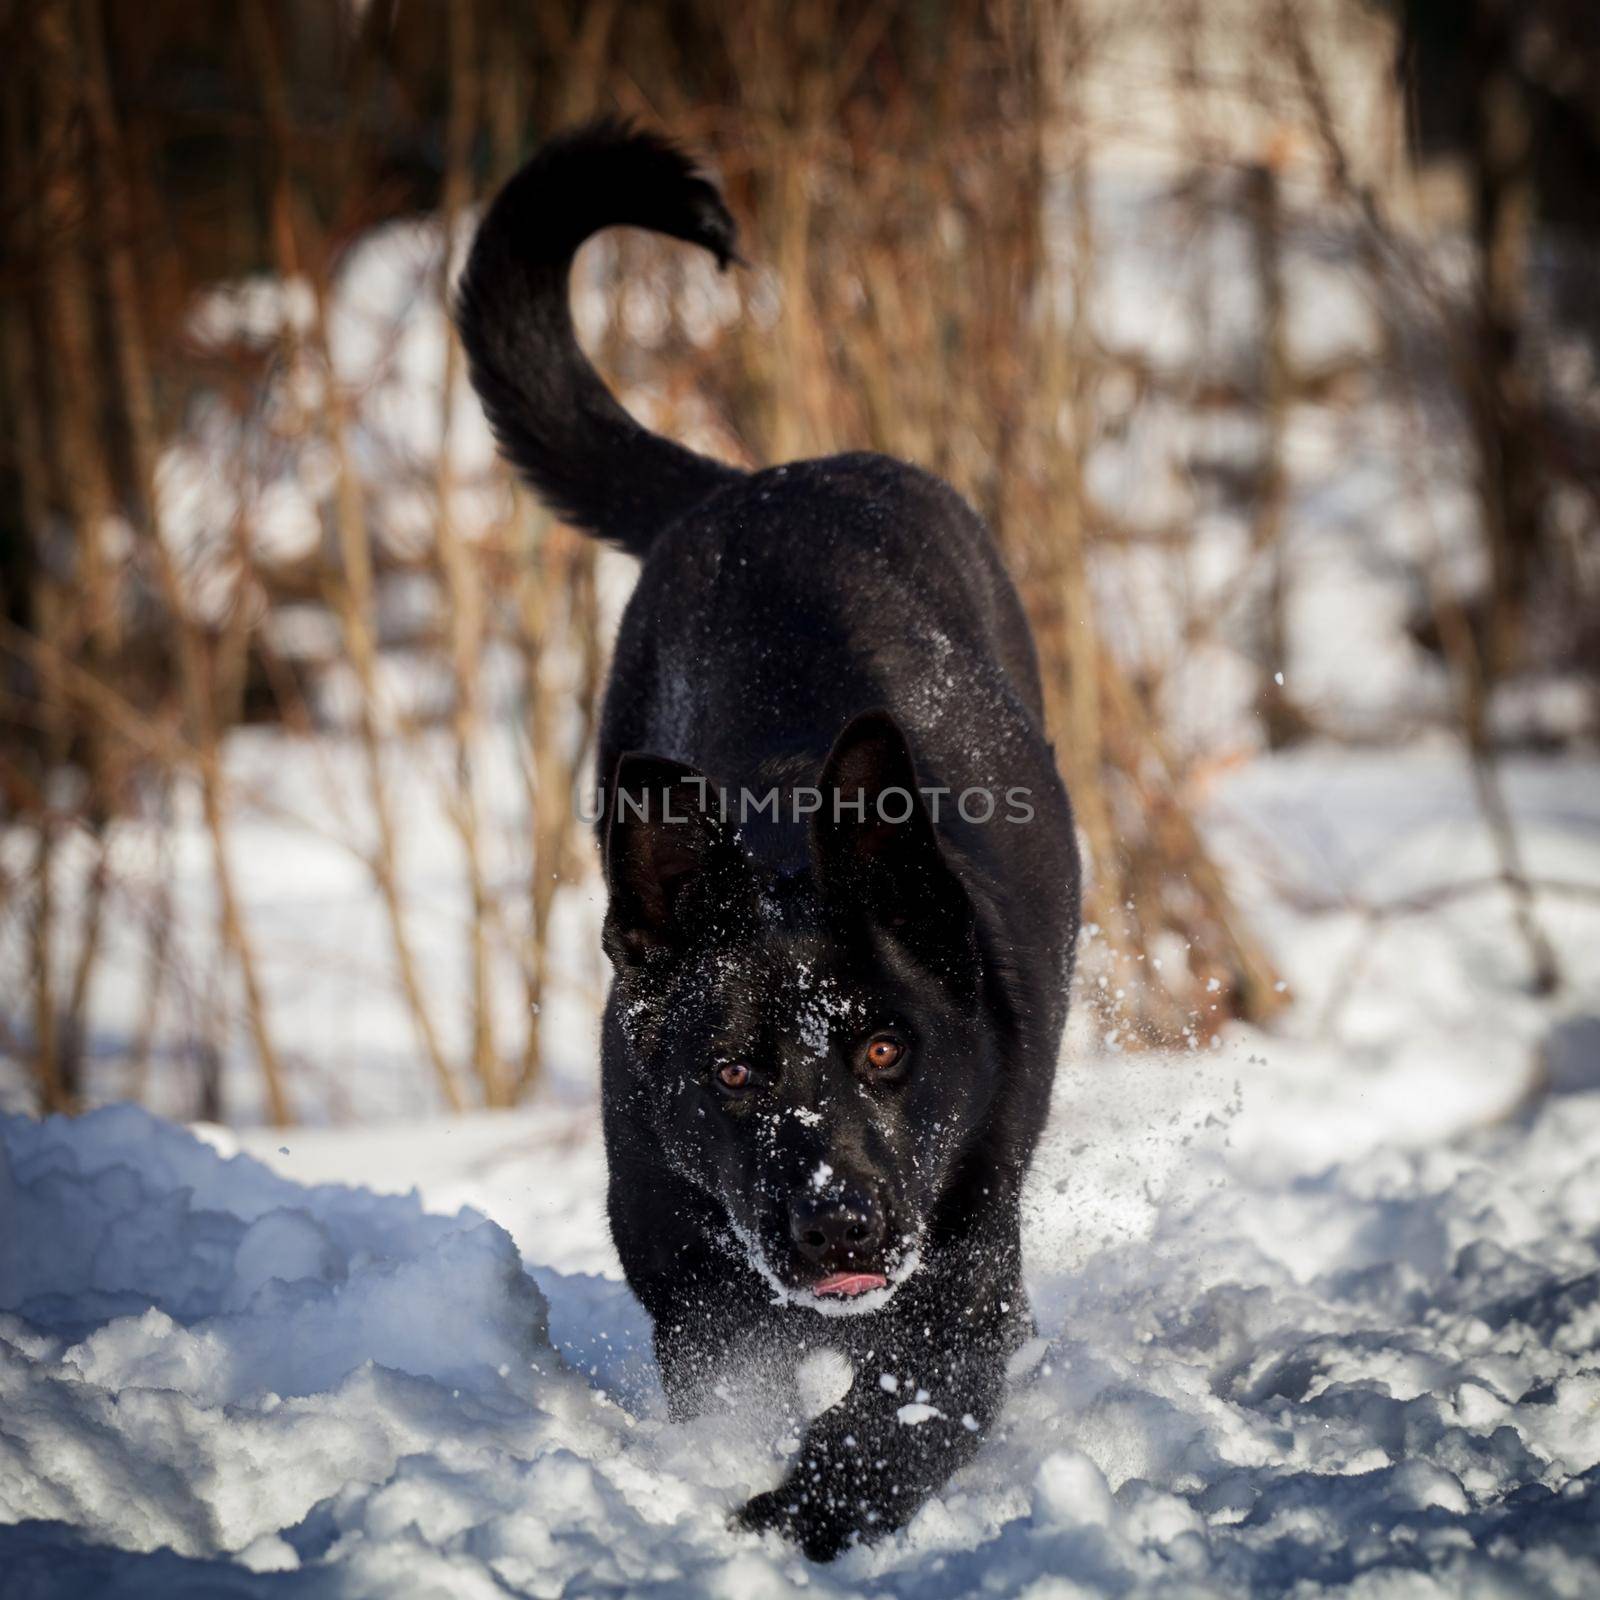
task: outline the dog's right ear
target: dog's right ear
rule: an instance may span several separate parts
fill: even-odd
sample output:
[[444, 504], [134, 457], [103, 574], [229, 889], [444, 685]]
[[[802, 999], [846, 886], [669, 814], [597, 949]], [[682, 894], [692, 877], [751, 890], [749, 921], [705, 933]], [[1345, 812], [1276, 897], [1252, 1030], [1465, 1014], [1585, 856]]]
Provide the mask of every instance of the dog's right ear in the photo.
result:
[[965, 993], [975, 993], [978, 965], [975, 916], [968, 892], [946, 858], [923, 799], [907, 734], [886, 709], [861, 712], [839, 735], [825, 763], [819, 785], [824, 801], [812, 820], [814, 856], [825, 899], [852, 915], [864, 913], [911, 948], [930, 968], [957, 980]]
[[617, 966], [636, 966], [661, 952], [685, 948], [699, 932], [706, 901], [696, 892], [707, 880], [730, 869], [740, 857], [732, 828], [721, 818], [718, 791], [693, 767], [651, 755], [627, 754], [620, 758], [609, 795], [604, 864], [609, 896], [603, 944]]

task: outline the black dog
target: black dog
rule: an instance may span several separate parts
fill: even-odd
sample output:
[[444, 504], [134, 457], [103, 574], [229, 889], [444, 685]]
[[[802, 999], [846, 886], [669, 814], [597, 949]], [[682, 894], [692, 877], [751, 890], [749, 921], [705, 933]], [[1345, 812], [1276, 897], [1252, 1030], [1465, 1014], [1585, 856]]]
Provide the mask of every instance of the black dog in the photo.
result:
[[742, 1508], [747, 1527], [784, 1529], [818, 1559], [902, 1524], [978, 1448], [1002, 1401], [1007, 1360], [1030, 1330], [1020, 1273], [1019, 1192], [1047, 1111], [1077, 938], [1078, 864], [1071, 813], [1044, 734], [1037, 661], [1023, 613], [984, 524], [950, 488], [912, 466], [864, 453], [744, 473], [692, 453], [636, 425], [606, 390], [576, 345], [567, 300], [568, 265], [582, 240], [607, 225], [639, 226], [705, 246], [725, 266], [734, 255], [734, 226], [718, 194], [669, 143], [606, 121], [553, 141], [506, 186], [483, 221], [461, 284], [457, 316], [473, 379], [503, 450], [556, 513], [644, 562], [621, 628], [598, 741], [609, 905], [603, 940], [616, 972], [603, 1027], [603, 1095], [611, 1228], [629, 1283], [652, 1317], [661, 1372], [675, 1416], [766, 1350], [839, 1347], [856, 1371], [849, 1394], [809, 1426], [786, 1481]]

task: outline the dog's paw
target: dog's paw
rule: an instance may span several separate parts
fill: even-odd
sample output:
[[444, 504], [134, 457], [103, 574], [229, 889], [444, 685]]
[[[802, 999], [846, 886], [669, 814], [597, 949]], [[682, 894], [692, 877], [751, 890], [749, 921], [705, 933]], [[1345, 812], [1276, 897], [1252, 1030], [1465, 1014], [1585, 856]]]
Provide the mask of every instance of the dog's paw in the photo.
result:
[[791, 1492], [783, 1485], [753, 1497], [732, 1515], [732, 1523], [744, 1531], [756, 1532], [777, 1531], [787, 1536], [790, 1531], [791, 1520], [798, 1510]]
[[821, 1562], [832, 1560], [855, 1539], [855, 1529], [850, 1523], [825, 1510], [820, 1511], [786, 1484], [751, 1498], [734, 1516], [735, 1525], [747, 1531], [758, 1532], [774, 1531], [796, 1543], [808, 1558]]

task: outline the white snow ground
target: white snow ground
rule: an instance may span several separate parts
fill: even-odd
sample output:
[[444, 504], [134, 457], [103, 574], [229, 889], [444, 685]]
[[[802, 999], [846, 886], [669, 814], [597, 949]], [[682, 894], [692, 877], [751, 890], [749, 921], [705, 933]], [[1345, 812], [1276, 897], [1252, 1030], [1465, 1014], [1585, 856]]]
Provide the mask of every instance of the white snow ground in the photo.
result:
[[[1593, 1596], [1600, 1580], [1600, 904], [1574, 896], [1540, 901], [1568, 970], [1561, 996], [1534, 1000], [1500, 894], [1467, 893], [1424, 914], [1374, 921], [1339, 904], [1479, 878], [1485, 850], [1453, 756], [1424, 748], [1402, 755], [1281, 758], [1244, 769], [1218, 796], [1214, 827], [1274, 869], [1246, 891], [1284, 959], [1298, 1002], [1281, 1038], [1235, 1032], [1216, 1050], [1168, 1058], [1111, 1054], [1078, 1032], [1034, 1185], [1026, 1244], [1040, 1339], [1021, 1364], [1000, 1436], [902, 1533], [826, 1568], [726, 1527], [726, 1512], [779, 1475], [795, 1424], [782, 1408], [666, 1422], [641, 1316], [619, 1280], [602, 1224], [603, 1173], [591, 1107], [555, 1099], [513, 1115], [292, 1132], [189, 1130], [122, 1106], [68, 1122], [0, 1121], [0, 1587], [3, 1596], [560, 1594], [1181, 1596]], [[1600, 883], [1600, 776], [1591, 765], [1519, 761], [1509, 776], [1532, 874]]]

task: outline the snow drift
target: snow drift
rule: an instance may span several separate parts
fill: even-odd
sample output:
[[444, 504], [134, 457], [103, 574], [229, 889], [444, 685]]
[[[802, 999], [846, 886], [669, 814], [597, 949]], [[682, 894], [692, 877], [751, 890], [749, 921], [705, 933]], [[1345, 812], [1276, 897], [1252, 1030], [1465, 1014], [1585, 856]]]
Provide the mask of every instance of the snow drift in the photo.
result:
[[[1557, 1095], [1523, 1123], [1410, 1153], [1384, 1149], [1313, 1176], [1267, 1179], [1180, 1109], [1162, 1151], [1134, 1158], [1085, 1073], [1071, 1073], [1034, 1189], [1027, 1242], [1041, 1336], [1022, 1356], [1001, 1434], [903, 1534], [824, 1569], [726, 1527], [727, 1510], [777, 1478], [797, 1420], [785, 1399], [675, 1427], [664, 1420], [641, 1322], [593, 1225], [600, 1199], [593, 1144], [569, 1137], [540, 1146], [533, 1120], [501, 1119], [495, 1148], [464, 1139], [458, 1181], [499, 1190], [519, 1238], [471, 1209], [435, 1215], [418, 1196], [299, 1184], [127, 1106], [68, 1121], [0, 1120], [0, 1521], [0, 1591], [9, 1596], [112, 1594], [536, 1595], [604, 1593], [1030, 1595], [1589, 1595], [1600, 1581], [1600, 1093]], [[1205, 1061], [1116, 1066], [1165, 1104], [1212, 1102]], [[588, 1233], [548, 1222], [546, 1191], [581, 1196]], [[360, 1167], [360, 1137], [324, 1134], [324, 1153]], [[1121, 1213], [1106, 1162], [1119, 1143], [1128, 1165]], [[813, 1408], [849, 1376], [822, 1370], [807, 1387]]]

